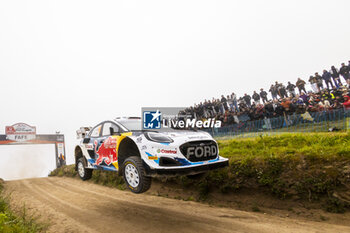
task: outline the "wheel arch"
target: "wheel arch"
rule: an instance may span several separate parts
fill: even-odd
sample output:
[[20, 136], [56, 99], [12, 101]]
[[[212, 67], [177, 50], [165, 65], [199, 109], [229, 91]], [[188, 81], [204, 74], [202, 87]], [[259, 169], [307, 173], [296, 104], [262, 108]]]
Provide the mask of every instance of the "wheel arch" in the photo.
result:
[[81, 147], [79, 146], [80, 145], [76, 146], [74, 151], [75, 161], [75, 170], [77, 170], [77, 163], [80, 158], [83, 158], [84, 166], [87, 167], [87, 161], [83, 154]]
[[120, 169], [119, 170], [119, 174], [121, 174], [122, 168], [122, 166], [124, 162], [128, 157], [135, 156], [141, 157], [141, 155], [138, 147], [134, 141], [129, 137], [125, 137], [120, 143], [118, 149], [118, 164]]

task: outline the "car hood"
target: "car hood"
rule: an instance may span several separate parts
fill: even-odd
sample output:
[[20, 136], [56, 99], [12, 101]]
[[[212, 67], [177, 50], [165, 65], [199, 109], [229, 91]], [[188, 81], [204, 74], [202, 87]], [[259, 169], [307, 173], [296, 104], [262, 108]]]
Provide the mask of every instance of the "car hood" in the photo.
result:
[[[149, 131], [155, 133], [160, 133], [168, 136], [174, 140], [179, 139], [185, 139], [185, 141], [194, 140], [213, 140], [212, 136], [208, 133], [203, 131], [183, 130], [174, 130], [170, 131]], [[138, 137], [148, 131], [134, 131], [133, 133], [133, 137]]]
[[159, 132], [166, 135], [170, 137], [171, 138], [187, 137], [189, 139], [212, 139], [212, 137], [207, 133], [203, 131], [199, 131], [181, 130], [177, 130], [175, 131], [163, 132]]

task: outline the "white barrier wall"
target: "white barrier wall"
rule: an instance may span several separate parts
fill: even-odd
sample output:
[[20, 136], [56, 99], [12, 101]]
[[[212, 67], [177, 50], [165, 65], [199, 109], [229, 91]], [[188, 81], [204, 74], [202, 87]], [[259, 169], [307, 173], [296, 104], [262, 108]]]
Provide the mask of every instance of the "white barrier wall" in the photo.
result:
[[30, 178], [43, 177], [47, 177], [50, 172], [56, 168], [55, 144], [33, 144], [31, 145], [4, 145], [0, 146], [0, 178], [6, 180], [10, 180]]

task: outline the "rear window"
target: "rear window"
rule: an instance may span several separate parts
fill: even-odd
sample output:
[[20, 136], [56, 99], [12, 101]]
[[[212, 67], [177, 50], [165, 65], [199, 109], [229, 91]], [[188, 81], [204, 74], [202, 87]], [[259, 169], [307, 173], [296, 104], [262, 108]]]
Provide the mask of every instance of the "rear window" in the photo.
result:
[[91, 131], [91, 132], [90, 136], [93, 137], [99, 137], [100, 135], [101, 130], [102, 126], [102, 124], [101, 124], [97, 126]]
[[119, 123], [127, 129], [131, 131], [138, 131], [142, 130], [141, 125], [141, 120], [139, 119], [134, 119], [130, 120], [122, 120], [117, 122]]

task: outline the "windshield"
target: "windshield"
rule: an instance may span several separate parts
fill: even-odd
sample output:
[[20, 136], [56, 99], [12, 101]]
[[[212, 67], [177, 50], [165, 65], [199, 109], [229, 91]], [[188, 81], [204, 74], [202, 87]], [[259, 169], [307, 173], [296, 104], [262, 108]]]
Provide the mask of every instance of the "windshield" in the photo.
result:
[[118, 120], [118, 124], [119, 123], [123, 126], [130, 131], [138, 131], [142, 130], [141, 125], [141, 120], [139, 119], [134, 119], [132, 120]]

